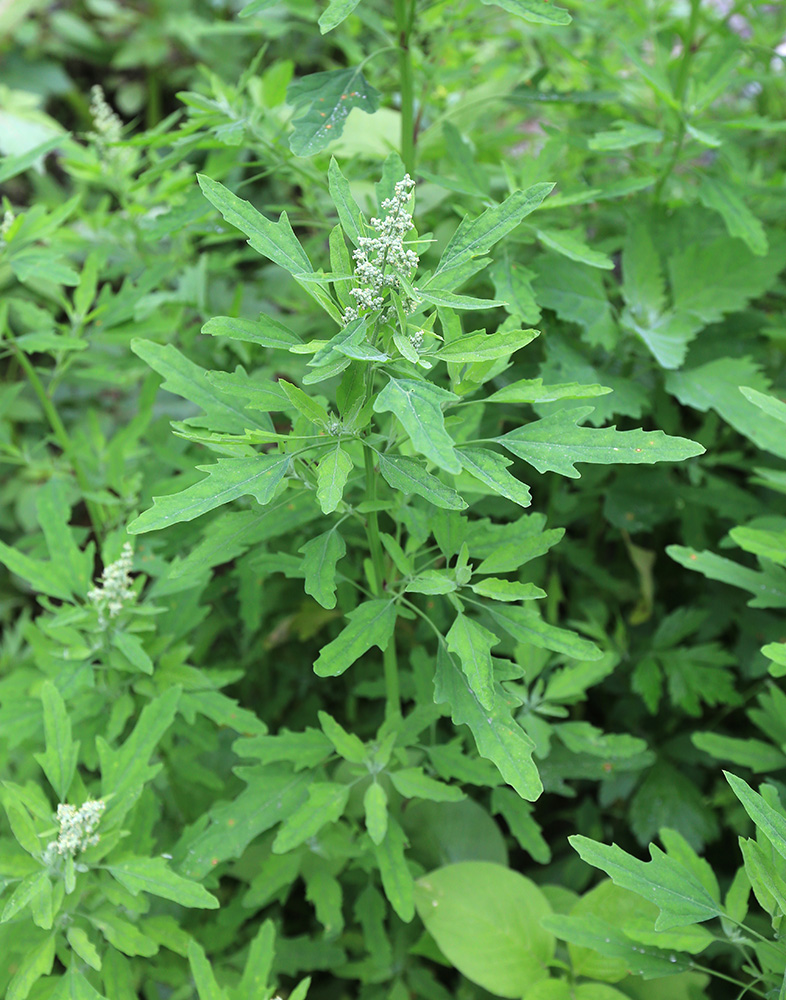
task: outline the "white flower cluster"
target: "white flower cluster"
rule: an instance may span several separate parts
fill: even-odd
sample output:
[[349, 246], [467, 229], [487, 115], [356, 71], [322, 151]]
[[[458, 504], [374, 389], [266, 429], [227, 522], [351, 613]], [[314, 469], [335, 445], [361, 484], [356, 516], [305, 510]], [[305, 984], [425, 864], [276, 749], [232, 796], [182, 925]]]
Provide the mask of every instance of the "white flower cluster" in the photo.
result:
[[118, 115], [114, 112], [106, 100], [104, 92], [100, 85], [94, 85], [91, 90], [91, 97], [90, 110], [95, 130], [91, 135], [101, 147], [106, 143], [114, 143], [121, 140], [122, 128], [122, 122]]
[[62, 803], [58, 805], [56, 817], [59, 827], [58, 840], [50, 842], [45, 852], [45, 860], [51, 863], [56, 856], [73, 857], [99, 842], [99, 835], [95, 832], [106, 806], [102, 799], [88, 800], [78, 808], [72, 805]]
[[355, 297], [357, 305], [346, 309], [343, 318], [345, 325], [357, 318], [363, 312], [378, 309], [383, 305], [385, 290], [389, 288], [399, 289], [401, 277], [408, 277], [419, 262], [419, 256], [413, 251], [405, 247], [404, 238], [413, 225], [412, 215], [406, 209], [415, 183], [407, 173], [402, 180], [396, 184], [394, 197], [383, 201], [382, 208], [386, 214], [382, 219], [372, 218], [369, 224], [380, 234], [374, 237], [359, 237], [359, 247], [354, 251], [355, 273], [358, 285], [349, 292]]
[[87, 596], [98, 612], [99, 626], [105, 628], [109, 619], [116, 617], [122, 609], [125, 603], [134, 597], [130, 573], [132, 565], [133, 551], [131, 544], [126, 542], [123, 546], [120, 558], [103, 569], [101, 585], [96, 587], [89, 592]]
[[5, 241], [7, 235], [16, 218], [14, 213], [10, 210], [6, 210], [1, 223], [0, 224], [0, 240]]

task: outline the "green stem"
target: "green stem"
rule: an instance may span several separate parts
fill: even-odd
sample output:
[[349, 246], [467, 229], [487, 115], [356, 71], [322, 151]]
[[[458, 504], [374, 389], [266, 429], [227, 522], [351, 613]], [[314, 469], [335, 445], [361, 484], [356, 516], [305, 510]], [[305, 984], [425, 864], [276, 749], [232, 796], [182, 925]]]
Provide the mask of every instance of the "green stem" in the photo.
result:
[[398, 38], [398, 52], [401, 98], [401, 155], [405, 168], [410, 175], [414, 174], [415, 166], [414, 88], [412, 55], [409, 43], [414, 20], [414, 0], [395, 0], [395, 15]]
[[[383, 663], [386, 697], [386, 718], [401, 716], [400, 690], [395, 637], [395, 633], [391, 638], [383, 654]], [[385, 582], [384, 559], [380, 537], [377, 511], [373, 510], [367, 513], [366, 530], [374, 573], [373, 588], [374, 595], [378, 598], [384, 596]], [[374, 467], [374, 451], [367, 444], [364, 448], [364, 455], [366, 479], [366, 501], [371, 502], [376, 501], [376, 473]]]
[[656, 204], [660, 202], [665, 185], [677, 165], [684, 144], [686, 133], [686, 127], [684, 99], [689, 77], [690, 64], [695, 53], [694, 41], [700, 13], [701, 0], [691, 0], [691, 11], [687, 30], [683, 42], [684, 47], [678, 73], [675, 89], [675, 97], [678, 103], [678, 117], [677, 134], [673, 151], [664, 171], [658, 181], [654, 191], [654, 200]]
[[95, 536], [100, 540], [103, 533], [103, 518], [99, 507], [85, 496], [91, 489], [72, 442], [56, 408], [46, 391], [29, 359], [12, 339], [11, 346], [17, 360], [27, 377], [33, 390], [39, 401], [56, 439], [61, 449], [70, 462], [83, 495]]

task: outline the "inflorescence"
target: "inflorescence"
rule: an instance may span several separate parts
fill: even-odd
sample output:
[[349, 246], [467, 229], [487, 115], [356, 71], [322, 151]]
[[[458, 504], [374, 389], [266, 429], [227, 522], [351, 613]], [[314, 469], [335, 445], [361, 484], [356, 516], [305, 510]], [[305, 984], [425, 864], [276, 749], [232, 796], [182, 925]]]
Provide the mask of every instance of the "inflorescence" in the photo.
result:
[[[345, 308], [343, 319], [345, 325], [358, 318], [363, 313], [383, 307], [385, 289], [400, 289], [402, 278], [407, 278], [418, 265], [419, 258], [416, 252], [406, 248], [404, 238], [413, 226], [412, 216], [406, 209], [415, 183], [407, 173], [402, 180], [396, 184], [394, 197], [383, 201], [381, 207], [385, 214], [383, 218], [372, 218], [369, 223], [379, 234], [374, 237], [359, 237], [359, 246], [353, 253], [357, 286], [349, 292], [355, 298], [357, 306]], [[404, 303], [406, 312], [414, 307], [414, 302], [408, 299]]]
[[49, 843], [44, 854], [45, 859], [49, 864], [58, 856], [73, 858], [78, 854], [99, 842], [99, 835], [95, 832], [106, 807], [102, 799], [86, 801], [79, 807], [63, 803], [58, 804], [56, 816], [59, 831], [57, 840]]
[[109, 619], [116, 618], [126, 603], [134, 597], [130, 572], [132, 567], [133, 551], [131, 543], [125, 542], [120, 558], [103, 569], [101, 584], [90, 591], [87, 596], [98, 612], [98, 623], [101, 628], [105, 628]]

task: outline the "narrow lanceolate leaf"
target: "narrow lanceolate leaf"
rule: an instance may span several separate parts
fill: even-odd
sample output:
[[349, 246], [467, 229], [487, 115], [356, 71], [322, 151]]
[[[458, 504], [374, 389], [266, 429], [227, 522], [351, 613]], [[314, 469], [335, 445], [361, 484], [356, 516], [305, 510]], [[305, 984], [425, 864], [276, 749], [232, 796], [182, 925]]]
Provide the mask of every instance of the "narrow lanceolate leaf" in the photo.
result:
[[503, 456], [490, 450], [481, 448], [459, 448], [457, 454], [464, 469], [494, 492], [507, 498], [523, 507], [529, 506], [531, 502], [531, 494], [526, 484], [522, 483], [508, 472], [507, 467], [513, 463]]
[[532, 755], [534, 743], [513, 719], [509, 707], [501, 697], [496, 698], [492, 710], [484, 708], [473, 692], [465, 675], [447, 652], [440, 646], [435, 675], [435, 703], [449, 705], [454, 725], [467, 724], [472, 732], [480, 755], [493, 762], [503, 779], [525, 799], [534, 800], [541, 794], [542, 786]]
[[553, 471], [570, 478], [579, 478], [580, 474], [575, 467], [576, 462], [599, 464], [652, 464], [662, 461], [680, 461], [702, 454], [705, 449], [697, 443], [684, 438], [667, 436], [661, 431], [646, 432], [642, 430], [617, 431], [615, 427], [603, 428], [590, 428], [579, 426], [578, 422], [592, 412], [591, 406], [560, 410], [495, 439], [514, 454], [526, 461], [541, 473]]
[[316, 495], [323, 513], [328, 514], [333, 512], [341, 501], [348, 476], [353, 467], [353, 462], [349, 455], [337, 444], [335, 448], [327, 453], [320, 461], [317, 472], [317, 486]]
[[596, 660], [601, 658], [603, 654], [595, 644], [573, 632], [553, 626], [543, 621], [538, 610], [520, 607], [501, 607], [489, 606], [487, 609], [496, 622], [515, 640], [555, 651], [582, 660]]
[[705, 551], [696, 551], [687, 547], [673, 545], [666, 548], [668, 556], [687, 568], [701, 573], [708, 578], [717, 580], [748, 591], [755, 596], [749, 603], [749, 607], [778, 608], [786, 607], [786, 571], [780, 566], [765, 563], [763, 571], [757, 571], [714, 553]]
[[16, 964], [16, 969], [8, 985], [4, 1000], [25, 1000], [36, 982], [51, 972], [55, 955], [55, 943], [56, 935], [54, 931], [37, 945], [29, 946], [24, 955]]
[[257, 322], [237, 317], [220, 316], [209, 319], [201, 328], [201, 333], [213, 336], [225, 336], [235, 340], [252, 343], [271, 349], [288, 349], [299, 342], [298, 338], [272, 317], [263, 315]]
[[490, 651], [492, 647], [499, 644], [500, 640], [497, 636], [472, 619], [459, 612], [446, 636], [448, 650], [457, 655], [472, 692], [484, 708], [490, 709], [494, 706], [495, 697], [492, 660]]
[[323, 732], [330, 741], [338, 754], [351, 763], [362, 764], [366, 761], [368, 755], [364, 744], [356, 734], [348, 732], [330, 715], [323, 711], [319, 711], [318, 716]]
[[282, 212], [278, 223], [274, 223], [259, 212], [248, 202], [240, 198], [220, 183], [202, 175], [196, 177], [205, 196], [229, 224], [234, 226], [246, 235], [250, 246], [292, 274], [308, 273], [313, 270], [310, 260], [294, 234], [286, 213]]
[[751, 211], [739, 195], [734, 187], [715, 178], [704, 176], [701, 181], [698, 190], [699, 198], [706, 207], [719, 213], [723, 220], [730, 236], [741, 238], [755, 255], [765, 256], [769, 248], [768, 240], [762, 223]]
[[408, 923], [413, 919], [415, 911], [414, 904], [414, 881], [407, 865], [404, 850], [406, 843], [406, 838], [399, 824], [393, 817], [389, 817], [387, 831], [384, 839], [374, 850], [385, 894], [394, 910], [401, 920]]
[[337, 638], [323, 647], [317, 660], [314, 665], [314, 671], [319, 676], [338, 676], [351, 666], [356, 660], [375, 645], [384, 652], [393, 634], [396, 618], [396, 608], [390, 600], [380, 599], [366, 602], [347, 615], [349, 623]]
[[661, 911], [654, 927], [659, 930], [701, 922], [720, 915], [723, 910], [694, 874], [655, 845], [650, 845], [651, 861], [647, 863], [634, 858], [616, 845], [609, 846], [597, 843], [583, 836], [576, 835], [569, 838], [570, 843], [586, 862], [605, 871], [615, 883], [638, 894], [657, 905]]
[[373, 404], [375, 413], [390, 411], [399, 419], [416, 450], [440, 467], [454, 474], [460, 472], [461, 465], [455, 453], [453, 441], [445, 428], [442, 404], [456, 401], [460, 398], [453, 393], [425, 381], [390, 378], [389, 382], [378, 395]]
[[391, 783], [404, 798], [421, 798], [439, 802], [448, 801], [454, 802], [463, 800], [465, 796], [461, 789], [430, 777], [426, 775], [421, 767], [412, 767], [390, 772]]
[[302, 567], [305, 574], [304, 590], [326, 609], [333, 609], [336, 605], [336, 568], [338, 561], [346, 554], [346, 544], [338, 530], [332, 529], [309, 540], [298, 551], [303, 553]]
[[544, 245], [563, 256], [575, 261], [594, 267], [608, 270], [612, 269], [614, 265], [613, 261], [608, 255], [592, 249], [573, 232], [537, 228], [536, 232], [539, 239]]
[[343, 174], [336, 160], [331, 157], [328, 173], [329, 190], [338, 214], [342, 228], [354, 246], [358, 248], [360, 239], [366, 233], [366, 229], [364, 217], [351, 192], [349, 183]]
[[262, 455], [251, 458], [221, 459], [213, 466], [197, 466], [198, 470], [210, 473], [207, 478], [179, 493], [164, 497], [154, 497], [154, 505], [134, 520], [127, 528], [129, 533], [139, 533], [161, 529], [178, 522], [189, 521], [211, 510], [245, 495], [251, 495], [262, 505], [270, 502], [289, 465], [290, 459], [289, 455]]
[[353, 11], [361, 0], [330, 0], [328, 6], [323, 12], [319, 18], [318, 23], [320, 28], [320, 32], [324, 34], [340, 24]]
[[723, 771], [725, 776], [735, 794], [742, 804], [746, 812], [759, 830], [764, 834], [781, 857], [786, 859], [786, 818], [781, 811], [776, 810], [758, 793], [754, 791], [744, 780], [728, 772]]
[[483, 310], [508, 304], [501, 300], [484, 299], [460, 294], [450, 291], [427, 286], [418, 286], [417, 293], [419, 298], [431, 304], [439, 306], [462, 310]]
[[391, 487], [408, 495], [417, 494], [436, 506], [444, 509], [457, 510], [464, 510], [468, 505], [457, 492], [426, 471], [422, 463], [414, 459], [396, 456], [386, 456], [380, 454], [378, 459], [380, 472], [385, 480]]
[[438, 356], [440, 360], [447, 362], [476, 362], [494, 360], [507, 357], [527, 345], [539, 335], [539, 331], [532, 329], [507, 331], [490, 334], [472, 334], [449, 343], [440, 350]]
[[299, 112], [293, 122], [294, 129], [290, 138], [290, 148], [297, 156], [310, 156], [324, 149], [334, 140], [342, 135], [345, 121], [351, 110], [358, 108], [370, 115], [378, 110], [380, 94], [366, 79], [358, 66], [347, 69], [313, 73], [291, 83], [287, 90], [287, 102]]
[[530, 22], [552, 25], [568, 25], [572, 19], [569, 13], [566, 9], [555, 6], [548, 0], [480, 0], [487, 5], [495, 5]]
[[169, 868], [165, 859], [161, 857], [152, 858], [133, 857], [109, 863], [104, 866], [113, 877], [135, 895], [142, 891], [176, 902], [184, 906], [213, 909], [219, 906], [218, 900], [199, 884], [183, 877]]
[[273, 853], [282, 854], [293, 849], [317, 834], [326, 823], [335, 823], [343, 813], [348, 801], [350, 785], [324, 782], [312, 784], [308, 791], [308, 798], [281, 826], [272, 847]]
[[442, 282], [437, 280], [442, 275], [473, 257], [483, 255], [501, 239], [516, 228], [522, 220], [540, 205], [553, 188], [554, 184], [542, 183], [521, 191], [516, 192], [496, 207], [488, 209], [473, 221], [466, 216], [445, 249], [433, 277], [429, 283], [429, 287], [441, 287]]
[[43, 753], [36, 753], [34, 757], [44, 771], [60, 802], [67, 802], [67, 794], [76, 769], [80, 744], [71, 739], [71, 723], [68, 717], [64, 700], [57, 689], [51, 681], [46, 681], [42, 686], [40, 694], [43, 705], [44, 727], [47, 750]]
[[493, 577], [489, 577], [480, 581], [471, 584], [471, 589], [480, 596], [503, 602], [517, 602], [523, 600], [541, 599], [547, 596], [546, 592], [532, 583], [521, 583]]
[[386, 836], [388, 823], [387, 795], [382, 785], [374, 780], [367, 789], [364, 795], [364, 807], [366, 828], [373, 843], [378, 846], [382, 843]]
[[212, 966], [204, 950], [193, 938], [188, 944], [188, 959], [191, 972], [199, 1000], [226, 1000], [226, 994], [220, 987], [216, 981]]

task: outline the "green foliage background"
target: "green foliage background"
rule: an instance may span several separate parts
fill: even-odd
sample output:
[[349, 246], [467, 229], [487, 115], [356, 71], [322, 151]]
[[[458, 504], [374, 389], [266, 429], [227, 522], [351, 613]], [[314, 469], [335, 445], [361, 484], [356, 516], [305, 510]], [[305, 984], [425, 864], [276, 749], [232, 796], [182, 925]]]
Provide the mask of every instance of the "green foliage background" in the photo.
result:
[[[0, 623], [0, 991], [10, 1000], [242, 1000], [246, 998], [622, 1000], [786, 995], [786, 951], [778, 935], [786, 908], [786, 635], [786, 387], [784, 327], [786, 7], [754, 0], [428, 2], [416, 0], [72, 2], [0, 2]], [[407, 242], [420, 264], [385, 287], [383, 307], [346, 321], [357, 283], [352, 257], [406, 172], [415, 182]], [[94, 836], [68, 848], [58, 804], [104, 803]]]

